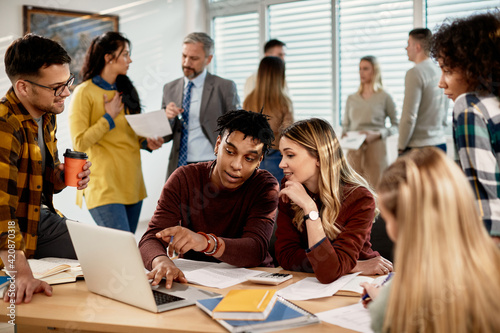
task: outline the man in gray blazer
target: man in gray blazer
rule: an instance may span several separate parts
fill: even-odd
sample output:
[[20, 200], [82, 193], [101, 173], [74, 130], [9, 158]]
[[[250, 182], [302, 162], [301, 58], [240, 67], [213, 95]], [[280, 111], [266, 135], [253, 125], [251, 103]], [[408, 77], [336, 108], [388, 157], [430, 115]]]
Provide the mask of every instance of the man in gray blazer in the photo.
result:
[[216, 143], [217, 136], [216, 129], [219, 116], [233, 110], [240, 108], [240, 102], [234, 82], [208, 73], [206, 68], [213, 58], [214, 44], [213, 40], [205, 33], [192, 33], [185, 37], [183, 44], [182, 61], [183, 77], [166, 84], [163, 90], [162, 109], [164, 109], [172, 127], [172, 135], [165, 138], [166, 142], [174, 139], [169, 159], [169, 164], [167, 172], [167, 179], [177, 166], [211, 160], [215, 157], [213, 149]]

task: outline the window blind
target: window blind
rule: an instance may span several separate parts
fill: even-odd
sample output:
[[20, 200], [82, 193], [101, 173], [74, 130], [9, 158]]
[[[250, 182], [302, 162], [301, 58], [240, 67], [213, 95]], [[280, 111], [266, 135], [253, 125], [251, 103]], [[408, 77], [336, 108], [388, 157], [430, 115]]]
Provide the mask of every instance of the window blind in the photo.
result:
[[333, 102], [334, 98], [332, 60], [332, 9], [330, 0], [304, 0], [271, 5], [268, 7], [269, 37], [278, 39], [286, 43], [286, 78], [293, 104], [295, 120], [316, 117], [322, 118], [330, 122], [333, 122]]
[[[338, 109], [343, 113], [348, 95], [356, 92], [359, 85], [358, 65], [360, 57], [373, 54], [380, 62], [384, 87], [392, 96], [400, 114], [404, 96], [404, 78], [406, 73], [414, 64], [408, 60], [405, 49], [409, 31], [414, 28], [414, 3], [424, 5], [423, 24], [432, 30], [447, 17], [454, 18], [489, 9], [498, 8], [500, 0], [339, 0], [297, 0], [285, 1], [255, 0], [245, 2], [229, 0], [210, 0], [226, 6], [224, 14], [213, 19], [212, 31], [216, 44], [214, 63], [214, 73], [236, 81], [240, 98], [246, 78], [258, 69], [260, 46], [269, 38], [278, 38], [287, 44], [286, 72], [288, 85], [294, 105], [296, 120], [314, 116], [324, 118], [336, 125], [340, 120]], [[336, 5], [335, 12], [337, 26], [332, 28], [332, 2]], [[334, 58], [338, 57], [339, 69], [333, 68]], [[266, 32], [260, 34], [261, 38], [265, 35], [266, 40], [259, 41], [259, 29]], [[338, 69], [338, 78], [336, 83], [334, 75]], [[336, 40], [331, 32], [336, 30]], [[266, 27], [258, 26], [266, 21]], [[249, 7], [248, 13], [240, 14]], [[265, 20], [258, 16], [265, 15]]]
[[427, 27], [432, 30], [435, 31], [438, 26], [447, 18], [451, 19], [461, 17], [467, 16], [476, 12], [484, 12], [488, 10], [498, 8], [500, 5], [500, 0], [477, 0], [473, 1], [467, 0], [426, 0], [427, 23]]
[[246, 79], [257, 70], [259, 59], [259, 18], [257, 12], [243, 14], [219, 17], [213, 19], [213, 36], [215, 43], [215, 48], [213, 64], [215, 74], [224, 78], [233, 80], [236, 83], [240, 99], [243, 99], [243, 90]]
[[379, 60], [384, 88], [394, 99], [398, 113], [400, 114], [404, 96], [404, 80], [406, 71], [414, 65], [408, 59], [405, 48], [407, 45], [408, 33], [413, 27], [413, 1], [348, 0], [338, 0], [339, 67], [340, 108], [343, 114], [347, 97], [357, 91], [359, 86], [359, 64], [360, 58], [366, 55], [373, 55]]

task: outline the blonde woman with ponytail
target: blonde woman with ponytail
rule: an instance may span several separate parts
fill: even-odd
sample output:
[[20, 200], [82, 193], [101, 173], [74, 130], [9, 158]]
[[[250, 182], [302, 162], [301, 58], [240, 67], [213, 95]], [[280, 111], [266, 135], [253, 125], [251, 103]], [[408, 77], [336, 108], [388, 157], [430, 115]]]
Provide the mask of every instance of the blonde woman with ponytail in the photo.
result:
[[380, 209], [385, 220], [388, 234], [396, 243], [394, 277], [381, 289], [369, 284], [363, 284], [372, 301], [368, 305], [372, 318], [372, 327], [375, 332], [452, 332], [456, 333], [477, 332], [487, 333], [500, 332], [500, 252], [482, 224], [471, 188], [461, 169], [439, 149], [430, 147], [412, 151], [399, 159], [384, 172], [378, 187]]
[[275, 248], [277, 260], [284, 269], [298, 271], [314, 272], [320, 282], [329, 283], [350, 272], [360, 270], [365, 274], [384, 274], [392, 270], [392, 264], [372, 249], [369, 241], [372, 224], [375, 216], [376, 204], [375, 196], [367, 182], [350, 167], [346, 160], [333, 129], [326, 121], [314, 118], [297, 122], [285, 129], [282, 133], [279, 146], [283, 156], [280, 166], [284, 172], [278, 212]]

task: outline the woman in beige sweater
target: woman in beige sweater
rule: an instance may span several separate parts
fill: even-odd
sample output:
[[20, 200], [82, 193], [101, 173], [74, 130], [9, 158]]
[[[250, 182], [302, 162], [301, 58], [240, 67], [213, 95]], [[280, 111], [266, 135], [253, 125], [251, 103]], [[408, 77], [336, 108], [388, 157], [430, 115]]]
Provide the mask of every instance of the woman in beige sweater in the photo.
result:
[[[366, 135], [366, 139], [362, 145], [358, 150], [352, 150], [347, 153], [348, 159], [352, 167], [366, 179], [373, 188], [376, 185], [382, 172], [387, 166], [386, 137], [397, 133], [399, 124], [393, 99], [383, 88], [380, 69], [377, 59], [372, 56], [366, 56], [361, 58], [359, 66], [360, 84], [358, 91], [348, 97], [342, 123], [344, 137], [347, 132], [355, 131]], [[390, 117], [391, 127], [386, 129], [386, 117]]]

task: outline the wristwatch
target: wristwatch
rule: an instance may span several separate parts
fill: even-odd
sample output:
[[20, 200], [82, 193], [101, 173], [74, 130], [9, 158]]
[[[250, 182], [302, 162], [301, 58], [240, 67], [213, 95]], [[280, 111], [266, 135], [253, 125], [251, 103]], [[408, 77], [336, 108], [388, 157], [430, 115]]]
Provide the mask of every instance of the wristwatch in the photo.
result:
[[305, 223], [307, 219], [311, 219], [309, 220], [314, 221], [318, 219], [319, 218], [319, 214], [318, 212], [313, 210], [314, 211], [310, 211], [309, 214], [305, 215], [304, 217], [304, 221]]

